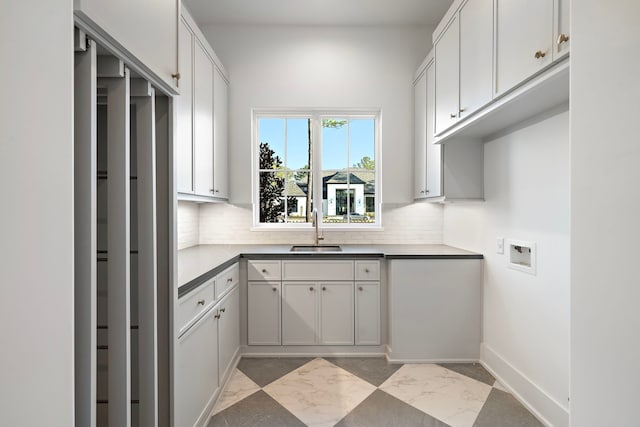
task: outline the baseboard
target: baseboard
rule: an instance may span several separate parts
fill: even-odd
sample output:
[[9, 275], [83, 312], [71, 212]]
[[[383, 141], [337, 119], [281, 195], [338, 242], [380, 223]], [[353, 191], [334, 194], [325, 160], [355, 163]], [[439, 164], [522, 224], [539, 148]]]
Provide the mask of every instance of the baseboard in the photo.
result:
[[450, 363], [477, 363], [480, 361], [478, 359], [466, 358], [461, 359], [451, 358], [422, 358], [400, 357], [390, 357], [387, 353], [387, 361], [392, 364], [427, 364]]
[[488, 371], [521, 403], [535, 416], [545, 425], [549, 427], [569, 427], [569, 410], [552, 397], [525, 375], [503, 358], [491, 348], [483, 343], [481, 346], [481, 353], [480, 362], [484, 368]]
[[385, 350], [384, 346], [242, 346], [241, 351], [243, 357], [339, 357], [381, 357], [385, 356]]

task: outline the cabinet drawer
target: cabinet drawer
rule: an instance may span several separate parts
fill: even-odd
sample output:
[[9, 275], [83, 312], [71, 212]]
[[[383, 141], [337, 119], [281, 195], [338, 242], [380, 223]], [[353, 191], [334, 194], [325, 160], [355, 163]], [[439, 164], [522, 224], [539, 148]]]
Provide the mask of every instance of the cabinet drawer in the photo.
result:
[[380, 280], [380, 261], [355, 261], [355, 280], [372, 280], [376, 281]]
[[197, 317], [212, 305], [214, 301], [214, 286], [215, 280], [212, 278], [199, 287], [198, 289], [178, 300], [177, 318], [179, 327], [179, 334], [182, 334], [197, 318]]
[[238, 262], [225, 270], [216, 276], [215, 285], [215, 296], [216, 300], [220, 298], [226, 291], [234, 286], [239, 283], [239, 267]]
[[315, 281], [354, 280], [354, 265], [352, 260], [345, 261], [337, 260], [325, 261], [321, 260], [313, 261], [295, 261], [283, 261], [283, 280], [311, 280]]
[[281, 260], [267, 261], [258, 261], [250, 260], [248, 263], [248, 280], [253, 281], [266, 281], [273, 280], [277, 281], [281, 280]]

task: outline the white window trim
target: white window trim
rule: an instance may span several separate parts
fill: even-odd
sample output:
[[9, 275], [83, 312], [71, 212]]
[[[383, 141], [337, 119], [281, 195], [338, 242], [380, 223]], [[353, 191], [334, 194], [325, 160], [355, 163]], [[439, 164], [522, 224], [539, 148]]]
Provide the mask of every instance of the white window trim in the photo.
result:
[[[251, 144], [252, 186], [253, 225], [250, 231], [263, 231], [267, 230], [282, 231], [308, 230], [312, 228], [311, 223], [259, 223], [259, 172], [258, 155], [259, 143], [258, 139], [259, 133], [258, 123], [260, 118], [311, 118], [315, 124], [326, 118], [371, 118], [375, 119], [374, 131], [375, 143], [374, 151], [375, 155], [375, 213], [375, 222], [358, 224], [350, 223], [322, 223], [323, 211], [319, 208], [320, 219], [317, 227], [324, 230], [349, 231], [382, 231], [382, 168], [381, 109], [377, 108], [363, 109], [325, 108], [321, 109], [313, 108], [253, 108], [252, 113], [252, 140]], [[312, 169], [314, 186], [313, 191], [314, 200], [320, 200], [320, 206], [322, 206], [322, 185], [321, 166], [322, 141], [322, 132], [320, 126], [314, 126], [312, 138], [313, 162]], [[351, 159], [347, 159], [350, 164]]]

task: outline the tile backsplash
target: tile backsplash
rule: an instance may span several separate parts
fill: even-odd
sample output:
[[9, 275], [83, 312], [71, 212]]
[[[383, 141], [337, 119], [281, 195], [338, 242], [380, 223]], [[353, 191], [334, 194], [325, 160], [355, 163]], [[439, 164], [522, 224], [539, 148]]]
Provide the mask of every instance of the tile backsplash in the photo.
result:
[[[313, 234], [311, 230], [296, 231], [252, 230], [252, 211], [250, 207], [224, 204], [198, 204], [186, 202], [178, 202], [178, 250], [199, 244], [313, 244]], [[325, 239], [322, 243], [359, 244], [441, 244], [443, 240], [443, 205], [427, 203], [415, 203], [417, 204], [386, 206], [382, 209], [383, 230], [369, 231], [320, 231]]]

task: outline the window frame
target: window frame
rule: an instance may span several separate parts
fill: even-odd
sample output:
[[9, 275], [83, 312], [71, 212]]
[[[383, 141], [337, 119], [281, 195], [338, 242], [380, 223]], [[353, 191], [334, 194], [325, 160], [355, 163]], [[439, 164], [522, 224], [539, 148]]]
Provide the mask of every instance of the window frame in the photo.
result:
[[[312, 200], [319, 213], [318, 227], [327, 230], [382, 230], [382, 201], [381, 114], [381, 109], [315, 109], [311, 108], [301, 109], [266, 109], [252, 109], [252, 171], [251, 176], [252, 184], [253, 230], [257, 231], [270, 230], [290, 231], [295, 230], [307, 230], [312, 228], [312, 223], [261, 223], [259, 208], [259, 178], [260, 174], [259, 161], [260, 132], [259, 121], [264, 118], [277, 118], [281, 119], [298, 118], [311, 119], [313, 124], [312, 135], [312, 146], [313, 156], [310, 168], [313, 179]], [[374, 158], [375, 164], [374, 175], [375, 183], [374, 202], [375, 221], [364, 223], [323, 223], [324, 216], [322, 206], [323, 201], [322, 176], [322, 119], [374, 119]], [[347, 163], [346, 168], [350, 168], [354, 162], [347, 156]]]

